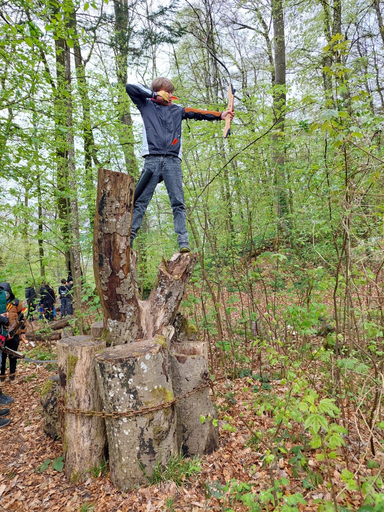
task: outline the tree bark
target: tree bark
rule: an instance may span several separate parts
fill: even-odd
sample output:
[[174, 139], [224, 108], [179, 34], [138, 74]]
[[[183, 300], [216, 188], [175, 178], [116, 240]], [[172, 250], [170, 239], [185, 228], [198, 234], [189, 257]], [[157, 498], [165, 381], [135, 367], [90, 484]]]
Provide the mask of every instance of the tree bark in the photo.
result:
[[59, 437], [61, 432], [60, 421], [58, 410], [57, 400], [60, 395], [59, 378], [57, 374], [46, 381], [41, 392], [40, 402], [43, 408], [43, 413], [44, 423], [43, 428], [44, 432], [54, 440], [55, 440]]
[[39, 170], [36, 174], [37, 201], [38, 220], [37, 221], [37, 229], [38, 249], [39, 257], [40, 277], [45, 281], [45, 267], [44, 263], [45, 257], [44, 249], [43, 226], [43, 206], [41, 184], [40, 174]]
[[[80, 308], [82, 292], [81, 273], [80, 225], [79, 218], [79, 210], [77, 192], [77, 181], [75, 159], [73, 116], [71, 62], [70, 48], [65, 42], [65, 78], [67, 97], [66, 113], [67, 113], [66, 125], [67, 129], [67, 142], [69, 182], [71, 192], [70, 199], [70, 214], [69, 218], [71, 234], [69, 238], [70, 242], [71, 266], [73, 270], [73, 279], [74, 285], [73, 289], [74, 303], [74, 313], [78, 312]], [[82, 319], [78, 317], [76, 323], [79, 330], [80, 334], [84, 333]]]
[[[85, 182], [84, 181], [85, 193], [85, 198], [91, 227], [93, 227], [94, 217], [94, 184], [95, 178], [92, 160], [98, 168], [99, 162], [97, 155], [97, 150], [92, 130], [91, 111], [91, 104], [89, 96], [89, 88], [86, 76], [86, 63], [82, 57], [80, 41], [77, 28], [77, 19], [76, 10], [71, 1], [70, 8], [72, 13], [69, 19], [69, 23], [75, 34], [74, 43], [74, 57], [78, 89], [82, 107], [82, 126], [84, 150]], [[89, 61], [91, 54], [86, 58]]]
[[[204, 387], [187, 398], [182, 400], [176, 404], [177, 422], [177, 438], [179, 450], [186, 456], [209, 454], [218, 448], [218, 428], [213, 422], [217, 417], [217, 413], [210, 399], [208, 387]], [[170, 356], [173, 388], [176, 396], [181, 396], [197, 387], [205, 384], [208, 377], [207, 352], [207, 344], [202, 342], [172, 343]], [[205, 420], [201, 421], [203, 416]]]
[[129, 47], [131, 42], [131, 37], [133, 25], [133, 21], [130, 15], [133, 11], [129, 9], [128, 0], [113, 0], [113, 4], [115, 16], [114, 37], [113, 45], [115, 52], [115, 62], [117, 81], [117, 113], [121, 122], [120, 129], [118, 132], [119, 141], [124, 153], [126, 168], [127, 172], [137, 176], [137, 161], [134, 152], [134, 145], [133, 124], [130, 112], [130, 105], [128, 97], [125, 91], [125, 87], [127, 82], [128, 58], [130, 51]]
[[283, 145], [285, 124], [286, 106], [286, 55], [285, 36], [284, 13], [282, 0], [272, 0], [272, 16], [274, 39], [275, 83], [273, 93], [273, 108], [276, 127], [272, 137], [272, 158], [275, 169], [276, 199], [276, 209], [278, 221], [278, 233], [283, 228], [284, 231], [288, 231], [288, 216], [289, 212], [288, 199], [286, 190], [285, 165], [285, 155]]
[[[70, 243], [70, 202], [68, 198], [68, 164], [67, 141], [66, 135], [62, 130], [66, 125], [67, 121], [66, 100], [67, 93], [66, 89], [65, 62], [65, 57], [66, 45], [65, 38], [61, 35], [56, 35], [55, 40], [56, 76], [56, 83], [51, 77], [50, 82], [53, 92], [55, 128], [56, 172], [56, 193], [57, 202], [58, 216], [61, 222], [61, 233], [64, 247], [63, 249], [66, 261], [66, 266], [69, 270], [71, 260]], [[59, 9], [56, 7], [55, 12], [59, 13]]]
[[[89, 336], [74, 336], [59, 341], [57, 345], [58, 356], [59, 379], [61, 394], [65, 407], [87, 411], [91, 410], [102, 411], [102, 404], [99, 394], [94, 366], [95, 353], [105, 347], [105, 341], [95, 341]], [[104, 418], [96, 416], [76, 415], [64, 411], [62, 425], [63, 450], [65, 454], [65, 472], [68, 479], [73, 483], [83, 480], [92, 468], [100, 464], [105, 454], [106, 440]]]
[[384, 46], [384, 28], [383, 17], [380, 8], [380, 0], [374, 0], [373, 3], [373, 4], [376, 14], [378, 24], [381, 37]]
[[[136, 343], [115, 347], [96, 355], [96, 371], [104, 408], [107, 413], [118, 412], [155, 406], [173, 400], [172, 380], [169, 373], [168, 354], [166, 348], [157, 343], [142, 341]], [[173, 406], [137, 416], [106, 419], [111, 477], [113, 484], [121, 489], [128, 489], [146, 483], [146, 475], [151, 476], [156, 463], [167, 464], [170, 456], [177, 454], [176, 427], [176, 416]]]
[[99, 322], [94, 322], [91, 326], [91, 336], [95, 339], [99, 339], [103, 337], [104, 333], [104, 325], [103, 321], [97, 321]]
[[134, 188], [133, 178], [127, 174], [99, 169], [94, 232], [94, 264], [95, 280], [104, 316], [104, 326], [110, 333], [113, 344], [119, 344], [137, 339], [138, 327], [135, 321], [139, 314], [139, 308], [136, 296], [137, 286], [133, 278], [131, 271], [130, 233], [132, 217]]

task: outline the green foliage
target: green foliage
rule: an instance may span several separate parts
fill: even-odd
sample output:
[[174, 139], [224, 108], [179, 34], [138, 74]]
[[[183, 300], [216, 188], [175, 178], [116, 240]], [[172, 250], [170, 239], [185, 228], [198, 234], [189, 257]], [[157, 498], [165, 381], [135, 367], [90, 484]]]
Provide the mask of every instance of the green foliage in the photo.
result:
[[35, 359], [44, 361], [56, 359], [57, 355], [56, 351], [53, 351], [51, 347], [44, 344], [38, 344], [37, 346], [31, 349], [26, 352], [27, 357], [31, 359]]
[[92, 503], [88, 503], [88, 502], [81, 505], [80, 512], [93, 512], [95, 509], [95, 505]]
[[36, 472], [40, 472], [41, 473], [46, 471], [51, 463], [51, 461], [50, 459], [46, 459], [43, 464], [39, 466], [36, 468]]
[[240, 502], [247, 507], [250, 512], [261, 512], [264, 506], [272, 504], [275, 510], [280, 510], [286, 512], [292, 512], [298, 510], [296, 506], [299, 504], [307, 504], [301, 493], [296, 493], [292, 495], [282, 493], [283, 489], [289, 484], [289, 480], [282, 478], [279, 480], [275, 480], [273, 488], [263, 491], [257, 493], [252, 491], [252, 485], [244, 482], [238, 482], [235, 478], [223, 485], [217, 481], [205, 483], [205, 491], [207, 496], [211, 496], [222, 502], [223, 507], [227, 510], [236, 510], [236, 502]]
[[35, 471], [38, 472], [42, 473], [46, 471], [50, 466], [56, 471], [58, 472], [62, 472], [64, 467], [64, 456], [60, 456], [55, 459], [51, 461], [51, 459], [46, 459], [43, 464], [37, 467]]
[[52, 468], [57, 471], [60, 472], [62, 472], [64, 467], [64, 456], [60, 456], [52, 461]]
[[156, 484], [161, 482], [165, 482], [170, 480], [174, 481], [177, 486], [181, 486], [186, 481], [199, 473], [201, 469], [199, 457], [196, 456], [192, 458], [185, 458], [181, 455], [176, 456], [171, 456], [167, 465], [165, 466], [159, 463], [154, 466], [151, 476], [146, 475], [147, 479], [150, 484]]
[[106, 459], [104, 458], [100, 463], [92, 468], [91, 469], [91, 473], [94, 478], [97, 478], [101, 476], [106, 476], [108, 468], [108, 463]]
[[[53, 11], [51, 3], [5, 3], [0, 29], [1, 80], [0, 99], [0, 235], [0, 279], [10, 281], [18, 298], [23, 298], [26, 283], [39, 286], [43, 278], [56, 285], [66, 274], [69, 253], [75, 245], [80, 249], [83, 274], [81, 306], [73, 322], [80, 321], [86, 327], [103, 316], [93, 280], [93, 221], [97, 168], [105, 166], [137, 176], [140, 129], [123, 88], [126, 71], [149, 83], [155, 71], [153, 55], [161, 55], [164, 43], [173, 42], [169, 69], [181, 104], [223, 110], [226, 100], [223, 84], [227, 79], [213, 54], [230, 69], [237, 92], [232, 138], [222, 141], [220, 124], [191, 122], [183, 134], [184, 187], [192, 247], [199, 250], [199, 258], [181, 307], [196, 325], [198, 339], [209, 341], [211, 369], [229, 378], [245, 378], [250, 400], [246, 410], [254, 415], [248, 446], [259, 451], [264, 465], [272, 475], [281, 457], [288, 457], [295, 478], [302, 478], [304, 489], [316, 489], [342, 461], [347, 432], [342, 426], [342, 406], [362, 419], [372, 432], [384, 427], [378, 419], [384, 346], [384, 311], [382, 301], [382, 252], [383, 188], [382, 97], [383, 65], [381, 32], [374, 3], [369, 9], [362, 0], [351, 2], [314, 2], [284, 3], [284, 20], [287, 30], [286, 53], [289, 87], [271, 86], [276, 77], [269, 42], [277, 39], [264, 28], [272, 26], [270, 4], [236, 4], [236, 16], [243, 30], [222, 31], [223, 18], [202, 4], [198, 8], [137, 5], [129, 12], [126, 29], [116, 32], [113, 9], [104, 17], [103, 2], [60, 2]], [[144, 298], [152, 288], [162, 256], [168, 259], [177, 246], [166, 188], [160, 184], [147, 211], [145, 224], [138, 238], [139, 284]], [[272, 478], [268, 488], [256, 491], [246, 482], [208, 483], [205, 491], [232, 511], [241, 503], [254, 512], [268, 507], [286, 512], [305, 504], [300, 493], [287, 495], [287, 481]], [[340, 472], [342, 485], [350, 493], [362, 493], [368, 510], [383, 510], [381, 476], [359, 476], [343, 467]], [[240, 404], [236, 388], [228, 384], [220, 407], [223, 433], [236, 434], [239, 420], [231, 410]], [[180, 484], [199, 470], [199, 463], [175, 458], [168, 467], [155, 469], [157, 481], [173, 478]], [[68, 87], [60, 62], [62, 40], [73, 51], [80, 47], [85, 68], [72, 70], [72, 88]], [[276, 131], [274, 101], [283, 89], [287, 94], [283, 125]], [[29, 358], [47, 360], [57, 357], [42, 346], [27, 352]], [[372, 451], [383, 448], [375, 435], [361, 443]], [[375, 455], [364, 453], [368, 471], [377, 472]], [[45, 461], [37, 470], [60, 469], [62, 461]], [[310, 449], [320, 465], [314, 469], [308, 465]], [[321, 501], [320, 510], [335, 510], [334, 502]], [[73, 163], [68, 160], [71, 136], [75, 138]], [[105, 463], [91, 471], [94, 476], [105, 473]], [[100, 41], [108, 41], [102, 55], [96, 49]], [[73, 218], [73, 204], [78, 203], [78, 219]], [[78, 220], [80, 233], [74, 233], [73, 220]], [[353, 34], [353, 41], [347, 41], [342, 34]], [[67, 108], [72, 100], [72, 123]], [[72, 13], [76, 7], [76, 31]]]

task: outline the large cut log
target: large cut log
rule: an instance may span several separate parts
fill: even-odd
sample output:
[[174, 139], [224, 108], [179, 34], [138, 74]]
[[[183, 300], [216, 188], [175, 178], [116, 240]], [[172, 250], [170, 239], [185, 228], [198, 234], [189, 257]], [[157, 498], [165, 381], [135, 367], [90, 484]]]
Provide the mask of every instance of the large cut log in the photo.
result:
[[58, 330], [68, 326], [70, 318], [64, 317], [54, 322], [49, 324], [49, 329], [54, 330]]
[[[218, 427], [214, 424], [218, 416], [209, 396], [209, 387], [204, 387], [176, 404], [177, 420], [177, 435], [179, 451], [188, 456], [201, 455], [213, 452], [218, 446]], [[202, 342], [172, 343], [170, 358], [171, 364], [172, 382], [175, 395], [181, 396], [206, 383], [208, 378], [208, 369], [206, 357], [207, 351], [206, 344]], [[205, 421], [200, 420], [204, 417]]]
[[[106, 443], [105, 424], [103, 417], [95, 416], [85, 416], [84, 411], [102, 411], [102, 404], [99, 393], [94, 365], [95, 353], [105, 348], [105, 341], [95, 341], [89, 336], [74, 336], [59, 341], [57, 345], [59, 377], [61, 396], [64, 404], [62, 424], [62, 431], [63, 449], [65, 456], [65, 472], [68, 479], [73, 483], [77, 483], [85, 478], [90, 471], [101, 463], [105, 454]], [[75, 414], [65, 410], [81, 410], [82, 414]]]
[[146, 475], [151, 476], [156, 463], [167, 464], [170, 456], [177, 453], [176, 428], [176, 419], [174, 405], [166, 404], [174, 400], [167, 351], [161, 344], [145, 341], [135, 343], [111, 348], [96, 355], [96, 369], [104, 410], [108, 413], [121, 413], [131, 410], [138, 411], [144, 408], [152, 408], [164, 403], [167, 407], [129, 417], [122, 415], [112, 418], [106, 417], [106, 422], [109, 450], [109, 461], [112, 483], [122, 489], [128, 489], [147, 482]]
[[43, 335], [37, 334], [30, 334], [28, 333], [24, 335], [27, 340], [27, 341], [31, 341], [38, 342], [42, 341], [46, 342], [51, 341], [55, 341], [61, 339], [61, 333], [56, 332], [52, 333]]
[[136, 339], [138, 328], [136, 319], [139, 314], [139, 308], [137, 298], [137, 289], [131, 270], [131, 262], [130, 233], [132, 217], [134, 186], [134, 181], [132, 177], [123, 173], [99, 169], [94, 230], [94, 264], [95, 280], [104, 316], [105, 327], [110, 331], [112, 343], [122, 343]]
[[104, 315], [104, 326], [109, 334], [109, 340], [112, 345], [128, 343], [143, 339], [151, 339], [157, 334], [161, 334], [164, 328], [173, 323], [187, 284], [197, 260], [197, 256], [191, 253], [185, 254], [175, 253], [170, 261], [163, 261], [159, 267], [156, 283], [148, 299], [141, 300], [137, 284], [136, 253], [130, 249], [130, 231], [133, 203], [133, 179], [126, 174], [100, 169], [99, 174], [94, 234], [94, 265], [95, 279]]

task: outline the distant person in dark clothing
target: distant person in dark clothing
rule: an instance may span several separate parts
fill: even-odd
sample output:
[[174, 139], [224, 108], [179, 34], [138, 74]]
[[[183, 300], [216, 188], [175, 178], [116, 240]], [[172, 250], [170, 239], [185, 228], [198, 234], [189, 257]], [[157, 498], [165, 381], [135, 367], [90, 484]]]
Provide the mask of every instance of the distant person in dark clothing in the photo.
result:
[[[14, 295], [9, 284], [5, 282], [0, 284], [1, 289], [5, 290], [7, 297], [7, 301], [6, 310], [8, 314], [9, 324], [9, 331], [8, 336], [10, 336], [10, 332], [16, 329], [12, 337], [7, 337], [4, 343], [5, 346], [13, 350], [18, 351], [20, 340], [20, 335], [25, 332], [24, 316], [23, 313], [24, 308], [22, 304]], [[0, 380], [3, 381], [5, 380], [6, 365], [7, 357], [9, 358], [9, 377], [11, 381], [15, 380], [16, 369], [17, 365], [17, 358], [9, 354], [3, 353], [2, 358]], [[18, 324], [21, 320], [22, 324]]]
[[[7, 283], [0, 283], [0, 347], [4, 344], [8, 335], [8, 331], [9, 323], [8, 314], [6, 311], [7, 299], [7, 295], [4, 289], [1, 284], [9, 284]], [[7, 408], [2, 408], [4, 409], [0, 409], [0, 428], [5, 427], [11, 423], [11, 420], [4, 417], [9, 415], [11, 409]], [[0, 388], [0, 406], [8, 405], [15, 401], [11, 397], [4, 394]], [[2, 360], [2, 352], [0, 349], [0, 367]]]
[[61, 284], [58, 289], [58, 293], [60, 298], [61, 304], [61, 319], [67, 315], [73, 315], [72, 300], [72, 296], [71, 292], [73, 284], [72, 282], [68, 283], [66, 279], [63, 278], [61, 281]]
[[54, 290], [50, 287], [49, 283], [44, 283], [40, 289], [40, 304], [44, 311], [44, 318], [49, 321], [54, 321], [54, 305], [56, 298]]
[[29, 286], [25, 288], [25, 296], [27, 304], [29, 317], [33, 320], [33, 313], [35, 312], [36, 306], [37, 296], [34, 287]]

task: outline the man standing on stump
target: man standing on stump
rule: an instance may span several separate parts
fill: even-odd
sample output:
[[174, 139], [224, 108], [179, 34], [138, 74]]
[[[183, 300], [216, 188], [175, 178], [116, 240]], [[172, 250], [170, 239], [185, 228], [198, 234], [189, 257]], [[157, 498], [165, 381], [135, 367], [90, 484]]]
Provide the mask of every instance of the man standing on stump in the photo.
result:
[[172, 103], [174, 89], [174, 85], [169, 79], [161, 77], [154, 80], [150, 90], [141, 85], [127, 84], [126, 91], [141, 113], [144, 125], [142, 155], [145, 159], [144, 168], [138, 186], [143, 185], [143, 189], [139, 197], [135, 197], [131, 231], [131, 246], [142, 223], [143, 217], [157, 185], [160, 181], [164, 180], [172, 207], [175, 231], [177, 235], [180, 252], [185, 253], [190, 252], [186, 222], [186, 215], [182, 182], [181, 160], [182, 156], [181, 129], [182, 120], [191, 119], [212, 121], [225, 119], [228, 115], [233, 119], [234, 111], [219, 112], [183, 107]]

